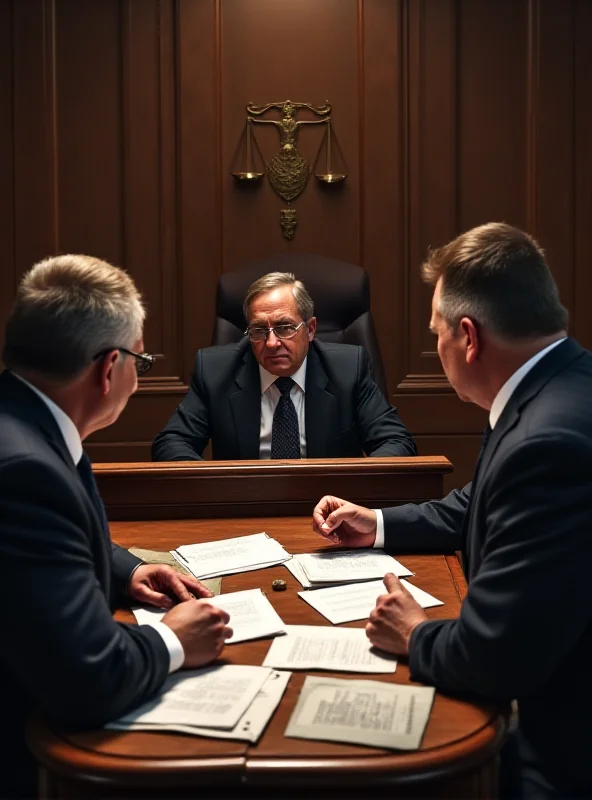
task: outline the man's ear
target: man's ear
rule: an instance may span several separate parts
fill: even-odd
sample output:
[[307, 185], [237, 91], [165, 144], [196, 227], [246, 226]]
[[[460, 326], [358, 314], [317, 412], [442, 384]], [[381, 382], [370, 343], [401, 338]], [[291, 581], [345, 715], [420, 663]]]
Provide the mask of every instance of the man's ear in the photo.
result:
[[313, 340], [315, 335], [317, 324], [316, 317], [311, 317], [307, 324], [308, 332], [308, 338], [309, 342]]
[[461, 334], [466, 338], [466, 364], [473, 364], [479, 357], [481, 350], [481, 340], [479, 328], [471, 318], [467, 317], [462, 317], [459, 324]]
[[112, 385], [114, 365], [120, 356], [119, 351], [114, 349], [102, 356], [97, 366], [97, 378], [99, 383], [101, 395], [106, 396], [110, 390]]

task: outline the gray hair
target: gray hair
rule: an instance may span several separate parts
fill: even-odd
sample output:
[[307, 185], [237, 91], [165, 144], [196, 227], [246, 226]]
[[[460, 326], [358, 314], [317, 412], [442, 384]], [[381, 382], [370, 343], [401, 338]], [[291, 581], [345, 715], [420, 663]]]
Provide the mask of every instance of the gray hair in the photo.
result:
[[34, 266], [22, 278], [11, 314], [6, 324], [3, 360], [8, 368], [31, 370], [52, 379], [62, 381], [74, 378], [101, 352], [120, 347], [132, 348], [142, 334], [145, 311], [140, 295], [132, 279], [126, 272], [99, 259], [84, 255], [62, 255], [45, 259]]
[[558, 290], [541, 248], [534, 238], [524, 232], [505, 223], [489, 223], [465, 232], [446, 245], [430, 252], [426, 261], [422, 266], [422, 276], [426, 282], [434, 286], [441, 280], [439, 311], [449, 327], [456, 329], [461, 317], [469, 317], [500, 338], [511, 340], [551, 335], [566, 329], [568, 324], [568, 313], [559, 300]]
[[291, 285], [293, 295], [295, 299], [298, 312], [303, 320], [307, 321], [313, 317], [314, 313], [314, 306], [312, 298], [301, 281], [296, 279], [294, 273], [280, 272], [272, 272], [263, 276], [252, 283], [248, 290], [243, 306], [244, 317], [248, 322], [250, 311], [250, 306], [254, 298], [261, 293], [266, 292], [285, 285]]

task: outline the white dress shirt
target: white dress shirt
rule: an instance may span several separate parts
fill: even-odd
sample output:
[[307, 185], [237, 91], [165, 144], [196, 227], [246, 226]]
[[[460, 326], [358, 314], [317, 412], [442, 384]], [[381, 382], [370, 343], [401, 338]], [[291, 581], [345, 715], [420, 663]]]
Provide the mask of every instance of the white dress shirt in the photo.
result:
[[[74, 464], [77, 466], [83, 454], [83, 447], [78, 430], [73, 422], [61, 408], [42, 392], [18, 374], [13, 372], [14, 376], [20, 380], [39, 396], [49, 409], [57, 424], [63, 437]], [[166, 646], [170, 656], [169, 673], [177, 670], [184, 664], [185, 656], [182, 644], [172, 629], [162, 622], [150, 623], [160, 635]]]
[[[260, 459], [271, 459], [271, 453], [273, 416], [281, 395], [280, 391], [275, 384], [278, 376], [272, 374], [259, 365], [261, 388], [260, 454]], [[295, 407], [298, 420], [300, 443], [300, 451], [302, 459], [306, 457], [305, 404], [305, 389], [307, 356], [298, 370], [294, 375], [290, 376], [294, 380], [294, 385], [291, 389], [290, 396]]]
[[[542, 358], [568, 337], [564, 337], [556, 341], [537, 353], [520, 367], [505, 383], [494, 398], [490, 411], [489, 418], [489, 424], [493, 430], [509, 400], [519, 384], [538, 362]], [[376, 538], [373, 546], [376, 548], [383, 548], [384, 544], [384, 519], [381, 509], [375, 509], [377, 520]]]

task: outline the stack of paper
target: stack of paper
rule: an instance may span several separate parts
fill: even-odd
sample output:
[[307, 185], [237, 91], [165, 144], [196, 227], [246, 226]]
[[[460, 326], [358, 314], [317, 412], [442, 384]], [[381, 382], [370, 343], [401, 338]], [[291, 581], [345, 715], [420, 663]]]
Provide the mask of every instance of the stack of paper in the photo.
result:
[[274, 539], [263, 533], [250, 535], [211, 542], [181, 546], [170, 552], [176, 559], [198, 579], [211, 578], [234, 573], [254, 570], [284, 563], [291, 558], [290, 554]]
[[[351, 621], [368, 618], [375, 606], [377, 598], [387, 592], [383, 580], [358, 583], [354, 585], [350, 584], [299, 592], [299, 596], [307, 602], [321, 614], [334, 624], [338, 624]], [[412, 595], [422, 608], [426, 608], [443, 605], [441, 601], [402, 578], [401, 583]]]
[[[225, 642], [231, 644], [249, 640], [271, 636], [284, 632], [285, 627], [283, 622], [261, 589], [254, 589], [224, 594], [206, 599], [209, 603], [226, 611], [230, 616], [229, 626], [233, 629], [233, 636]], [[161, 620], [166, 612], [160, 609], [145, 607], [132, 608], [138, 624], [151, 624]]]
[[286, 635], [274, 640], [262, 665], [282, 669], [318, 669], [336, 671], [348, 671], [368, 673], [395, 673], [397, 663], [395, 657], [374, 650], [362, 628], [334, 628], [323, 626], [294, 626], [286, 625], [285, 630]]
[[296, 555], [289, 561], [284, 564], [305, 589], [370, 580], [381, 579], [390, 572], [399, 577], [414, 575], [394, 558], [380, 550], [352, 550], [348, 551]]
[[217, 738], [238, 739], [253, 743], [257, 741], [279, 703], [292, 673], [251, 666], [224, 665], [209, 667], [200, 670], [176, 673], [168, 678], [159, 697], [105, 726], [110, 729], [121, 730], [144, 730], [154, 732], [170, 731]]
[[426, 727], [434, 697], [435, 689], [431, 687], [396, 685], [370, 680], [348, 680], [307, 676], [298, 701], [285, 732], [288, 737], [344, 742], [384, 748], [411, 750], [419, 747]]

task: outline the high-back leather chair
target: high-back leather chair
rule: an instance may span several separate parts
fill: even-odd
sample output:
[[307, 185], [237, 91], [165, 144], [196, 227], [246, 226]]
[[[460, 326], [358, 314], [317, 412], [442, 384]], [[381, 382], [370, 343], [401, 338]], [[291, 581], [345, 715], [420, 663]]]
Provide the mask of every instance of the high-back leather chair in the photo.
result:
[[313, 299], [317, 326], [316, 336], [322, 341], [361, 345], [365, 347], [371, 359], [373, 378], [387, 398], [386, 380], [378, 342], [370, 309], [370, 296], [368, 275], [363, 269], [355, 265], [314, 254], [280, 254], [247, 264], [238, 271], [223, 274], [219, 280], [217, 291], [216, 312], [212, 344], [226, 344], [240, 341], [247, 326], [242, 309], [243, 303], [249, 287], [256, 279], [270, 272], [291, 272], [302, 281]]

